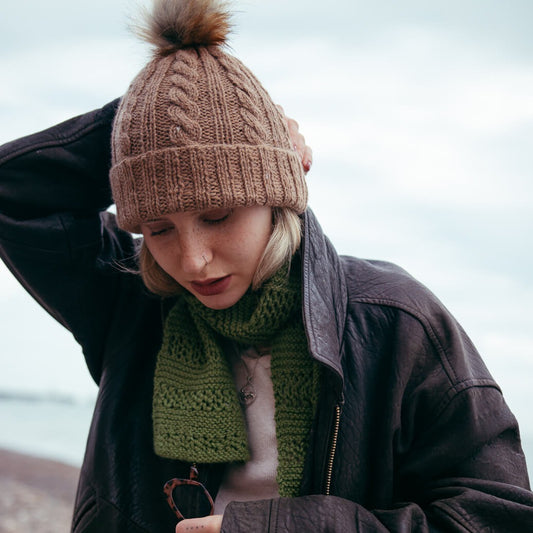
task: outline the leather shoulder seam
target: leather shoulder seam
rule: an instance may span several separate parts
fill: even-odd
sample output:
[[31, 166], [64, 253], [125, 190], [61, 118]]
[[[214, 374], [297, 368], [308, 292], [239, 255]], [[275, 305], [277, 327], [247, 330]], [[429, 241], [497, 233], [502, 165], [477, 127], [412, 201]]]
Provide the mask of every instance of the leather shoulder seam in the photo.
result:
[[66, 135], [57, 134], [53, 139], [39, 140], [37, 136], [76, 119], [74, 118], [70, 119], [49, 129], [25, 137], [28, 141], [34, 136], [36, 137], [35, 141], [22, 146], [0, 158], [0, 166], [9, 161], [11, 161], [28, 153], [55, 146], [63, 146], [78, 140], [87, 134], [102, 127], [107, 127], [111, 121], [109, 117], [109, 109], [113, 108], [113, 114], [110, 116], [114, 117], [114, 112], [118, 105], [119, 99], [117, 99], [98, 110], [94, 112], [95, 119], [88, 124], [84, 124], [73, 132]]
[[0, 159], [0, 165], [31, 152], [45, 148], [49, 148], [55, 146], [64, 146], [81, 138], [88, 133], [105, 125], [105, 121], [101, 119], [101, 121], [84, 126], [79, 130], [65, 137], [60, 137], [44, 141], [38, 141], [33, 144], [30, 144], [22, 147], [18, 150], [10, 153], [4, 157]]

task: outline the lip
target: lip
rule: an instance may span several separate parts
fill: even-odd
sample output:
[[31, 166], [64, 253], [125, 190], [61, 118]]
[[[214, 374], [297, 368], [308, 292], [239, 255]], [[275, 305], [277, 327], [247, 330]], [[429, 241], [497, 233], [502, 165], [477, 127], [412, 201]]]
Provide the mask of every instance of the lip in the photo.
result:
[[228, 287], [231, 281], [231, 274], [220, 278], [213, 278], [201, 281], [193, 281], [190, 283], [195, 292], [196, 292], [202, 296], [212, 296], [217, 295], [225, 291]]

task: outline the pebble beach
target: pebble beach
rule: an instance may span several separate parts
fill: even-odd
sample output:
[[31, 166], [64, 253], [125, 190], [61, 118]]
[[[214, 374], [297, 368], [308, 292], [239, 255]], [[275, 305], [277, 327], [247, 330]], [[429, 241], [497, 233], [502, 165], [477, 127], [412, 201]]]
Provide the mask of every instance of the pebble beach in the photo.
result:
[[19, 533], [31, 531], [39, 531], [39, 533], [68, 533], [70, 529], [73, 507], [79, 472], [78, 468], [59, 462], [35, 457], [11, 451], [0, 449], [0, 533]]

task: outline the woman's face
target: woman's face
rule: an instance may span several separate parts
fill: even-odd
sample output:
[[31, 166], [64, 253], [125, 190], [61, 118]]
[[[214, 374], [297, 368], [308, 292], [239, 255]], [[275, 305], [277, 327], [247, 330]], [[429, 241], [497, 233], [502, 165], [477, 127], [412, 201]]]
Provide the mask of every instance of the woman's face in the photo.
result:
[[219, 208], [196, 211], [174, 213], [142, 224], [142, 230], [146, 245], [155, 260], [163, 270], [207, 307], [214, 309], [225, 309], [235, 304], [249, 288], [272, 231], [272, 215], [270, 207], [254, 206], [253, 207]]

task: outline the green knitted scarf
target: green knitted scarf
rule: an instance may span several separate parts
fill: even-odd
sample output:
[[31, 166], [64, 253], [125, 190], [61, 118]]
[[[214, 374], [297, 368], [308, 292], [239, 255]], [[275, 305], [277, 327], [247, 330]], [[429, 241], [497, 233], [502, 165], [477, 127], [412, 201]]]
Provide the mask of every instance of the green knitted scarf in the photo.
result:
[[298, 266], [294, 264], [289, 277], [284, 267], [257, 291], [248, 291], [233, 307], [223, 310], [210, 310], [188, 293], [180, 298], [172, 308], [165, 323], [162, 347], [158, 355], [154, 379], [153, 420], [155, 453], [160, 456], [189, 462], [206, 463], [242, 461], [249, 459], [245, 423], [230, 368], [222, 349], [222, 338], [248, 345], [270, 345], [272, 356], [271, 368], [275, 403], [275, 416], [278, 451], [278, 468], [277, 477], [280, 495], [290, 497], [298, 494], [307, 446], [307, 442], [315, 411], [319, 387], [319, 366], [309, 355], [301, 314], [300, 279]]

